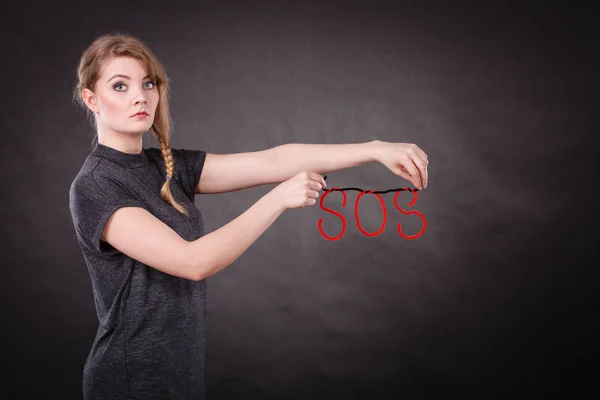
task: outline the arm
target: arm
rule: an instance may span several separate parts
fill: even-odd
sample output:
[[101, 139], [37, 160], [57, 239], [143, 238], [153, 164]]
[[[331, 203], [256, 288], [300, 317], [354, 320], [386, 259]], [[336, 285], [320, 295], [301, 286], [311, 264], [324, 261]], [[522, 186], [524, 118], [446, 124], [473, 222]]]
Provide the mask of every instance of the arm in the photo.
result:
[[285, 181], [299, 172], [304, 171], [311, 171], [320, 174], [353, 167], [369, 162], [376, 161], [376, 154], [380, 141], [374, 140], [369, 142], [342, 144], [314, 144], [290, 143], [278, 146], [273, 149], [275, 166], [273, 179], [277, 181]]
[[264, 196], [248, 210], [233, 221], [207, 236], [193, 243], [192, 257], [196, 254], [204, 255], [208, 248], [211, 255], [203, 266], [199, 267], [201, 278], [205, 278], [213, 275], [229, 265], [239, 257], [275, 220], [285, 209], [303, 207], [315, 204], [318, 193], [326, 184], [321, 176], [313, 172], [303, 172], [280, 184]]
[[270, 183], [276, 183], [276, 171], [274, 171], [276, 165], [274, 148], [259, 151], [227, 154], [221, 154], [207, 153], [202, 171], [197, 185], [195, 189], [195, 194], [213, 194], [229, 192]]
[[205, 236], [191, 243], [191, 258], [200, 262], [194, 268], [200, 272], [200, 279], [210, 277], [231, 264], [253, 244], [272, 224], [282, 213], [285, 209], [279, 206], [278, 202], [271, 198], [271, 191], [260, 199], [242, 214], [227, 224]]
[[336, 144], [308, 144], [294, 143], [282, 145], [273, 149], [276, 168], [272, 168], [275, 175], [269, 178], [278, 181], [286, 180], [300, 171], [311, 171], [319, 174], [357, 166], [367, 162], [377, 161], [383, 164], [395, 174], [411, 182], [419, 189], [427, 188], [428, 176], [427, 172], [428, 160], [427, 154], [415, 144], [405, 143], [383, 142], [379, 140], [374, 140], [366, 143]]
[[211, 233], [191, 242], [184, 240], [175, 231], [141, 207], [123, 207], [115, 211], [107, 223], [101, 238], [123, 253], [149, 266], [171, 275], [198, 281], [211, 276], [233, 263], [278, 217], [284, 210], [269, 192], [246, 211], [228, 224]]
[[266, 150], [251, 152], [228, 154], [217, 154], [207, 153], [204, 165], [195, 193], [209, 194], [229, 192], [265, 184], [282, 182], [303, 171], [312, 171], [320, 174], [360, 165], [367, 162], [376, 161], [378, 139], [369, 142], [345, 144], [313, 144], [291, 143], [280, 145]]

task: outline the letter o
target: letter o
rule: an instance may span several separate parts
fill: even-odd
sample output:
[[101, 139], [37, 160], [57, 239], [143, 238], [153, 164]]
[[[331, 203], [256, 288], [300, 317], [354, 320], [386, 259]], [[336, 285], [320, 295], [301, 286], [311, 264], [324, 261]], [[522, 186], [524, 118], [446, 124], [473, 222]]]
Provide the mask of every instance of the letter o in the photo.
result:
[[383, 200], [379, 194], [375, 193], [381, 204], [383, 209], [383, 223], [379, 231], [372, 233], [366, 232], [361, 226], [358, 212], [359, 206], [359, 202], [362, 195], [367, 194], [371, 194], [375, 191], [371, 190], [367, 192], [361, 192], [357, 197], [355, 203], [355, 215], [357, 226], [361, 232], [365, 235], [370, 237], [379, 235], [384, 230], [386, 223], [386, 209], [385, 204]]

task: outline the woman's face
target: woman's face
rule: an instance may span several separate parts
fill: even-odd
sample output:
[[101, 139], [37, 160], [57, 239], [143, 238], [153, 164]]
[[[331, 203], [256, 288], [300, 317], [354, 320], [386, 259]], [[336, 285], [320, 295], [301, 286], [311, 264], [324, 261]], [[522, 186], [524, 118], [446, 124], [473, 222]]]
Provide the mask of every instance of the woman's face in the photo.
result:
[[[137, 59], [129, 57], [117, 57], [108, 62], [104, 67], [102, 74], [96, 84], [96, 89], [94, 93], [88, 89], [84, 89], [83, 96], [88, 106], [95, 113], [99, 129], [125, 133], [141, 133], [150, 130], [154, 121], [155, 113], [159, 99], [159, 93], [155, 83], [148, 77], [143, 63]], [[133, 116], [140, 111], [145, 111], [148, 115], [144, 117]]]

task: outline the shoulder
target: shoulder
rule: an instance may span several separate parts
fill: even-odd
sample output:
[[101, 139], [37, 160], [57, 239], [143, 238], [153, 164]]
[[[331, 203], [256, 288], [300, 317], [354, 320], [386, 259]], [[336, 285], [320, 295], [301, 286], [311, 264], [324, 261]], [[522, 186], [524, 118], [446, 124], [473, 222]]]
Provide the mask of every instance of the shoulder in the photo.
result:
[[127, 190], [125, 185], [118, 179], [122, 172], [111, 163], [102, 158], [96, 157], [89, 157], [85, 162], [71, 183], [69, 190], [69, 202], [71, 209], [91, 202], [102, 203], [106, 202], [110, 198], [118, 197], [122, 194], [126, 194]]
[[[174, 179], [181, 187], [189, 199], [193, 201], [196, 189], [207, 153], [203, 150], [180, 148], [179, 147], [173, 148], [172, 146], [171, 150], [174, 166]], [[147, 148], [146, 153], [149, 157], [160, 169], [164, 171], [165, 165], [161, 150], [158, 148]]]
[[[191, 149], [183, 148], [176, 148], [172, 147], [171, 152], [174, 162], [178, 165], [185, 166], [189, 164], [194, 162], [198, 157], [203, 155], [204, 151], [200, 150]], [[161, 149], [156, 147], [145, 148], [146, 155], [153, 161], [157, 163], [162, 163], [164, 166], [164, 160]]]
[[[207, 155], [206, 151], [197, 149], [179, 148], [171, 148], [171, 153], [173, 160], [176, 175], [181, 174], [194, 176], [199, 175]], [[146, 149], [146, 153], [152, 163], [156, 164], [163, 171], [165, 167], [165, 164], [162, 152], [159, 148], [154, 147]]]
[[69, 191], [71, 205], [75, 199], [84, 196], [92, 196], [98, 192], [98, 185], [94, 178], [94, 172], [102, 160], [101, 158], [89, 156], [84, 162], [82, 166], [74, 178], [70, 186]]

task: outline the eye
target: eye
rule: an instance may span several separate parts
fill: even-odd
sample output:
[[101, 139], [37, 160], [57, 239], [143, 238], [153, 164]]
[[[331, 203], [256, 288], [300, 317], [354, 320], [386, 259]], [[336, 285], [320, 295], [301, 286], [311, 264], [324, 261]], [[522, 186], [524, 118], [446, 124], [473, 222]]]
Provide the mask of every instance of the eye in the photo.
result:
[[[126, 86], [126, 85], [120, 82], [113, 86], [113, 87], [115, 90], [120, 91], [125, 91], [123, 90], [118, 89], [119, 86]], [[147, 81], [146, 84], [151, 84], [152, 86], [148, 87], [151, 89], [155, 87], [156, 85], [156, 83], [154, 81], [150, 80], [151, 81]]]

